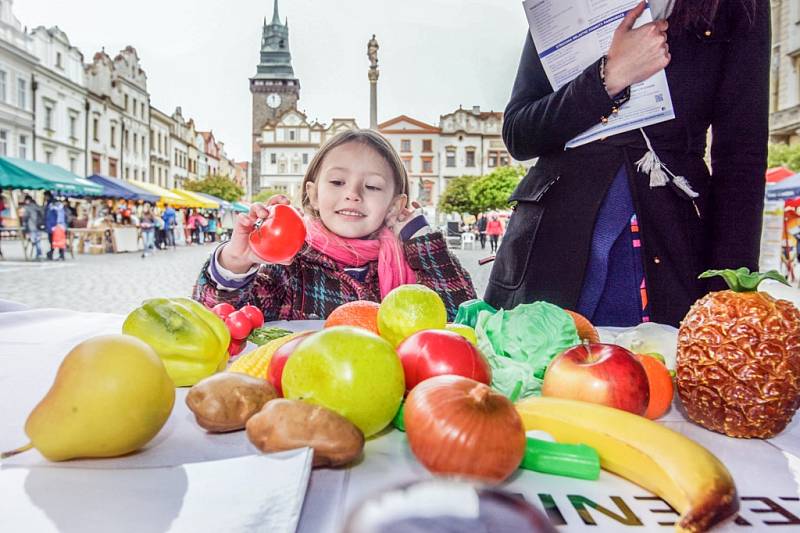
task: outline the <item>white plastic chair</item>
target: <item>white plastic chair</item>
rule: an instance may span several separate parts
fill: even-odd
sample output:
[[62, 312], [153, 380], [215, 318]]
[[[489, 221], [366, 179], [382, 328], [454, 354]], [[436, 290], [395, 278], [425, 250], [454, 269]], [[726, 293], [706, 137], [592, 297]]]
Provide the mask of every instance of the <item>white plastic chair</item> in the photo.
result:
[[466, 245], [469, 244], [470, 248], [474, 250], [475, 244], [475, 235], [470, 232], [465, 232], [461, 234], [461, 249], [464, 250]]

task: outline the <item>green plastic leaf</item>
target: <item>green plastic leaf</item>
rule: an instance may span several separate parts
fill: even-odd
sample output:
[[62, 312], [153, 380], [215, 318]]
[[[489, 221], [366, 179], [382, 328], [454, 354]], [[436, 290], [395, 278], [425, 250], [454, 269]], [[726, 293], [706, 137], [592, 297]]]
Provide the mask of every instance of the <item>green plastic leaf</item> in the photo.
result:
[[738, 269], [709, 270], [699, 275], [698, 279], [705, 279], [717, 276], [721, 276], [733, 292], [749, 292], [756, 291], [759, 284], [766, 279], [772, 279], [788, 286], [789, 284], [784, 276], [774, 269], [764, 273], [756, 272], [750, 272], [748, 268], [743, 267]]

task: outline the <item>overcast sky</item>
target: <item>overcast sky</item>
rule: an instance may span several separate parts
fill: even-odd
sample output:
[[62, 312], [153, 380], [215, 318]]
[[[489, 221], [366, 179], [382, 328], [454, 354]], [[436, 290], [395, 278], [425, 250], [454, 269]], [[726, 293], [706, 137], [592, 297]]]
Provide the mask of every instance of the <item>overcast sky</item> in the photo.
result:
[[[374, 32], [378, 36], [380, 73], [378, 92], [378, 120], [383, 121], [402, 113], [436, 125], [439, 116], [457, 108], [478, 105], [484, 110], [503, 110], [510, 92], [527, 26], [521, 0], [278, 0], [281, 19], [289, 18], [289, 39], [294, 71], [301, 84], [299, 107], [311, 118], [328, 124], [333, 117], [355, 117], [360, 127], [369, 127], [369, 86], [367, 75], [366, 43]], [[22, 24], [29, 27], [58, 25], [84, 54], [87, 63], [102, 46], [112, 57], [128, 44], [135, 46], [147, 74], [152, 104], [169, 115], [180, 104], [185, 117], [193, 117], [200, 130], [212, 129], [226, 147], [229, 157], [250, 161], [251, 105], [248, 78], [256, 74], [263, 18], [272, 19], [273, 0], [137, 0], [15, 0], [14, 11]]]

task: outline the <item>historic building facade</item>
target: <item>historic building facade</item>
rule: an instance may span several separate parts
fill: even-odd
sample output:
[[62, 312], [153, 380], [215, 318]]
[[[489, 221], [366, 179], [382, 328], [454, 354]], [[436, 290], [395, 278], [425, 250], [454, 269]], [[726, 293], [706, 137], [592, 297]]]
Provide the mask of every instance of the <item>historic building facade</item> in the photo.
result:
[[13, 0], [0, 1], [0, 156], [8, 156], [33, 159], [34, 120], [32, 90], [33, 72], [39, 62], [34, 53], [33, 39], [24, 31], [20, 22], [13, 13]]
[[172, 117], [152, 106], [150, 108], [150, 181], [155, 184], [169, 189], [175, 187], [171, 169], [172, 139], [171, 140]]
[[89, 175], [96, 174], [118, 178], [123, 178], [121, 170], [123, 129], [123, 97], [120, 85], [117, 81], [113, 60], [102, 50], [94, 55], [91, 63], [85, 66], [85, 76], [88, 92], [88, 118], [91, 130], [88, 139], [88, 151]]
[[388, 139], [399, 154], [409, 176], [410, 191], [410, 198], [414, 199], [425, 207], [432, 207], [439, 193], [439, 148], [441, 129], [437, 127], [405, 115], [401, 115], [378, 125], [378, 131]]
[[800, 32], [797, 27], [800, 23], [800, 0], [771, 0], [772, 32], [772, 54], [770, 78], [770, 140], [774, 142], [795, 143], [800, 142]]

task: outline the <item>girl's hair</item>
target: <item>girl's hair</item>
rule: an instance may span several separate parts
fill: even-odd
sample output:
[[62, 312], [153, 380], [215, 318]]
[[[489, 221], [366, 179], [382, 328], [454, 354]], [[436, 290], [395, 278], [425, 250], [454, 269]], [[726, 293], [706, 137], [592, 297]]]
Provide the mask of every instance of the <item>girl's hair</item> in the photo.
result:
[[756, 0], [677, 0], [672, 13], [669, 18], [670, 22], [676, 25], [678, 30], [689, 30], [706, 29], [711, 26], [720, 9], [723, 4], [739, 4], [742, 9], [740, 16], [743, 15], [747, 17], [749, 23], [752, 23], [755, 17], [756, 4]]
[[376, 151], [386, 162], [392, 171], [395, 196], [402, 194], [408, 194], [409, 184], [406, 170], [399, 156], [388, 140], [377, 132], [367, 129], [353, 129], [338, 134], [324, 144], [311, 160], [301, 185], [301, 205], [307, 213], [314, 215], [306, 189], [307, 183], [316, 183], [325, 156], [333, 149], [347, 143], [353, 142], [365, 145]]

